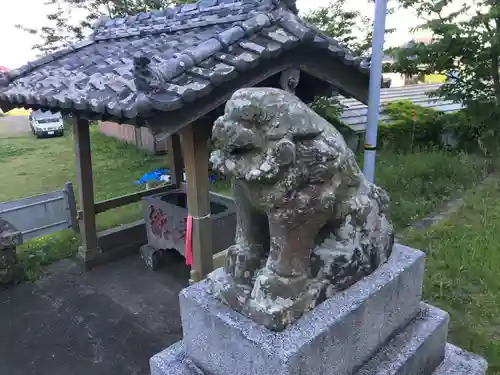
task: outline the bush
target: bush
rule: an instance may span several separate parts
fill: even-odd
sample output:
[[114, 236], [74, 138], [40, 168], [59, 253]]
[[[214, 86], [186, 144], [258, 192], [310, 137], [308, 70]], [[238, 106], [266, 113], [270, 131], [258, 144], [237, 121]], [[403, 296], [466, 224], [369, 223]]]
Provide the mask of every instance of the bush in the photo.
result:
[[336, 97], [318, 97], [310, 104], [310, 108], [314, 110], [318, 114], [328, 121], [336, 127], [340, 127], [345, 126], [341, 123], [340, 119], [343, 107], [338, 98]]
[[415, 149], [440, 148], [443, 146], [442, 141], [442, 135], [446, 127], [446, 114], [433, 109], [422, 107], [414, 104], [410, 101], [395, 101], [385, 105], [383, 111], [388, 116], [387, 120], [383, 120], [379, 126], [378, 139], [381, 148], [396, 151], [411, 152]]
[[458, 148], [466, 150], [475, 150], [479, 149], [486, 155], [490, 155], [499, 151], [500, 131], [498, 125], [500, 121], [500, 108], [493, 103], [486, 103], [472, 102], [467, 105], [467, 108], [457, 112], [446, 115], [446, 130], [451, 133], [458, 143]]

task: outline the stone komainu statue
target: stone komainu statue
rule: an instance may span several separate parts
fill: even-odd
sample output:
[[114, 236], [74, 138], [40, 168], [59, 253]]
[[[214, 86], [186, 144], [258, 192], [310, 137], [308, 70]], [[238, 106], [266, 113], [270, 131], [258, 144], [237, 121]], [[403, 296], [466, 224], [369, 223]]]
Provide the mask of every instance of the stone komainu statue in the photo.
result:
[[224, 277], [208, 276], [213, 293], [226, 304], [261, 324], [279, 331], [327, 298], [367, 276], [389, 258], [393, 244], [393, 230], [386, 216], [389, 200], [385, 191], [367, 181], [357, 165], [354, 154], [347, 146], [341, 134], [330, 124], [292, 94], [281, 90], [269, 88], [250, 88], [237, 91], [227, 103], [224, 115], [215, 122], [212, 137], [215, 149], [211, 156], [211, 161], [215, 169], [232, 178], [233, 195], [237, 208], [237, 229], [235, 245], [228, 249]]

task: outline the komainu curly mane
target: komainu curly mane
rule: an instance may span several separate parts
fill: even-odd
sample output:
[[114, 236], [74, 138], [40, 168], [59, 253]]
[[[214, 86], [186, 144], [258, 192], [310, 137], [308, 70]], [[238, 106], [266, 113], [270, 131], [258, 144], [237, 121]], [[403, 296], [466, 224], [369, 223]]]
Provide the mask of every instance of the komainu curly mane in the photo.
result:
[[214, 293], [223, 301], [256, 321], [276, 330], [281, 330], [305, 312], [335, 293], [348, 287], [373, 271], [389, 258], [393, 243], [393, 230], [386, 216], [389, 200], [384, 190], [368, 182], [357, 165], [354, 154], [347, 146], [341, 134], [330, 124], [293, 95], [282, 90], [267, 88], [251, 88], [238, 90], [226, 105], [225, 114], [215, 122], [213, 130], [214, 151], [210, 158], [215, 169], [232, 178], [233, 194], [237, 208], [238, 221], [235, 245], [229, 248], [223, 275], [211, 276]]

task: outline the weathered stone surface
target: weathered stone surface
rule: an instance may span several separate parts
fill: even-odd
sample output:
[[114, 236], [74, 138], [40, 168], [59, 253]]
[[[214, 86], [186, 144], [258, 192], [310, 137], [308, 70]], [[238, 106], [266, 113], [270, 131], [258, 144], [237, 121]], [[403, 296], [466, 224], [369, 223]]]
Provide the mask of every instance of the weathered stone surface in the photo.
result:
[[22, 234], [8, 222], [0, 217], [0, 286], [22, 281], [24, 277], [24, 271], [22, 266], [18, 262], [16, 251], [16, 247], [22, 243]]
[[22, 243], [22, 234], [17, 229], [4, 219], [0, 218], [0, 251], [9, 248], [14, 248]]
[[428, 305], [422, 304], [422, 309], [415, 319], [403, 329], [392, 337], [390, 341], [379, 350], [360, 370], [356, 372], [356, 375], [427, 375], [433, 373], [445, 357], [445, 348], [447, 336], [449, 316], [447, 313], [439, 309]]
[[445, 359], [432, 375], [485, 375], [487, 370], [487, 362], [482, 358], [476, 355], [472, 354], [450, 344], [446, 344], [446, 348]]
[[[334, 295], [281, 332], [272, 331], [237, 313], [210, 294], [210, 282], [205, 280], [182, 291], [180, 297], [184, 339], [150, 359], [151, 375], [333, 375], [485, 375], [487, 367], [485, 360], [446, 343], [449, 316], [446, 312], [420, 302], [424, 253], [396, 244], [389, 260], [374, 272], [348, 289]], [[228, 276], [220, 269], [213, 273], [214, 278]]]
[[[231, 309], [209, 293], [209, 282], [205, 280], [182, 291], [180, 295], [181, 314], [186, 352], [196, 365], [208, 374], [221, 375], [271, 374], [275, 375], [324, 374], [347, 374], [360, 367], [380, 348], [394, 332], [407, 324], [419, 313], [424, 263], [423, 253], [396, 244], [391, 258], [373, 273], [346, 290], [334, 295], [281, 332], [274, 332]], [[220, 268], [215, 274], [224, 272]]]
[[195, 365], [188, 357], [185, 351], [185, 347], [182, 341], [176, 343], [167, 349], [150, 358], [150, 363], [151, 375], [204, 375], [204, 372]]
[[[427, 312], [422, 313], [403, 331], [394, 338], [371, 360], [358, 371], [354, 375], [462, 375], [486, 375], [487, 362], [482, 358], [462, 350], [450, 344], [443, 344], [447, 315], [443, 312], [427, 306]], [[151, 368], [151, 375], [203, 375], [206, 374], [187, 357], [184, 343], [181, 341], [151, 358], [150, 364]], [[272, 375], [271, 372], [256, 372], [255, 375]], [[389, 353], [392, 357], [384, 357]], [[332, 375], [328, 371], [325, 375]]]
[[233, 196], [236, 202], [238, 219], [235, 245], [228, 249], [225, 270], [227, 275], [212, 280], [213, 292], [221, 300], [233, 308], [268, 328], [279, 331], [328, 298], [352, 285], [375, 270], [389, 258], [393, 244], [393, 230], [386, 216], [389, 200], [385, 191], [367, 181], [356, 163], [355, 157], [338, 131], [295, 96], [282, 90], [267, 88], [238, 89], [226, 106], [225, 114], [216, 121], [213, 130], [214, 151], [210, 159], [214, 167], [233, 179]]

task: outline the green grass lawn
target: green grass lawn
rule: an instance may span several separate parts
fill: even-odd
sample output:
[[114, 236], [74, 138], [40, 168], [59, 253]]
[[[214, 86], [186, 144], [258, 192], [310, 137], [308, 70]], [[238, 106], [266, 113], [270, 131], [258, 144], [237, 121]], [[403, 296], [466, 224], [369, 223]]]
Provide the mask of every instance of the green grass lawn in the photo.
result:
[[[436, 151], [427, 153], [417, 153], [409, 155], [398, 155], [387, 153], [379, 153], [377, 159], [376, 182], [388, 190], [392, 200], [391, 217], [397, 228], [403, 228], [416, 219], [432, 212], [440, 203], [459, 191], [471, 186], [484, 175], [486, 165], [484, 161], [471, 156]], [[62, 188], [67, 181], [75, 182], [75, 172], [73, 144], [71, 133], [67, 132], [63, 138], [37, 139], [33, 137], [0, 138], [0, 202], [13, 200]], [[166, 157], [150, 155], [131, 146], [100, 134], [95, 127], [91, 127], [91, 134], [95, 197], [96, 201], [107, 199], [143, 189], [132, 182], [146, 172], [166, 165]], [[36, 277], [39, 273], [40, 267], [56, 260], [74, 255], [78, 245], [78, 234], [68, 230], [30, 241], [21, 248], [20, 256], [25, 264], [30, 278]], [[131, 222], [141, 218], [141, 204], [137, 203], [98, 215], [97, 223], [100, 230]], [[228, 191], [228, 183], [220, 183], [213, 188], [223, 193]]]
[[[427, 252], [425, 298], [451, 313], [451, 341], [462, 347], [485, 356], [490, 362], [490, 374], [500, 375], [500, 279], [497, 274], [500, 262], [500, 185], [494, 184], [481, 192], [469, 194], [466, 205], [460, 212], [429, 230], [405, 232], [403, 242]], [[488, 164], [482, 159], [470, 155], [433, 151], [402, 155], [381, 152], [377, 153], [376, 183], [387, 189], [391, 198], [391, 218], [400, 232], [410, 223], [433, 212], [446, 201], [471, 187], [486, 174]], [[7, 201], [62, 188], [66, 181], [75, 181], [73, 143], [69, 133], [63, 138], [46, 139], [22, 138], [0, 138], [0, 201]], [[133, 147], [104, 136], [92, 129], [94, 181], [96, 201], [137, 191], [142, 188], [132, 183], [145, 172], [165, 165], [166, 157], [155, 157], [142, 152]], [[20, 257], [31, 279], [36, 278], [44, 265], [75, 254], [79, 241], [77, 236], [71, 229], [28, 242], [20, 250]], [[136, 220], [142, 216], [139, 203], [98, 215], [98, 226], [102, 229]], [[227, 184], [221, 183], [215, 189], [227, 193]]]
[[[65, 182], [70, 181], [75, 183], [76, 193], [75, 161], [72, 136], [68, 131], [65, 136], [60, 138], [37, 139], [33, 137], [0, 138], [0, 202], [13, 200], [63, 188]], [[144, 188], [133, 183], [146, 172], [166, 165], [166, 157], [152, 156], [133, 147], [98, 133], [94, 126], [91, 130], [92, 156], [95, 197], [96, 201], [107, 199], [141, 190]], [[78, 246], [78, 235], [70, 229], [27, 242], [21, 249], [20, 257], [25, 264], [29, 279], [39, 275], [40, 267], [56, 260], [74, 255]], [[98, 216], [97, 221], [100, 230], [137, 220], [141, 214], [140, 202], [128, 206], [109, 211]]]
[[468, 350], [486, 357], [489, 363], [489, 375], [500, 375], [500, 279], [499, 275], [500, 259], [500, 183], [494, 182], [481, 191], [472, 192], [467, 195], [466, 204], [461, 210], [446, 220], [427, 230], [411, 231], [405, 237], [403, 242], [426, 252], [427, 256], [424, 295], [427, 300], [449, 312], [451, 316], [450, 327], [450, 341]]
[[483, 159], [472, 155], [460, 154], [441, 151], [434, 151], [430, 152], [418, 152], [411, 154], [378, 153], [375, 174], [375, 183], [385, 188], [388, 192], [391, 200], [390, 215], [396, 229], [400, 230], [421, 218], [434, 212], [449, 199], [454, 198], [486, 176], [491, 164]]

